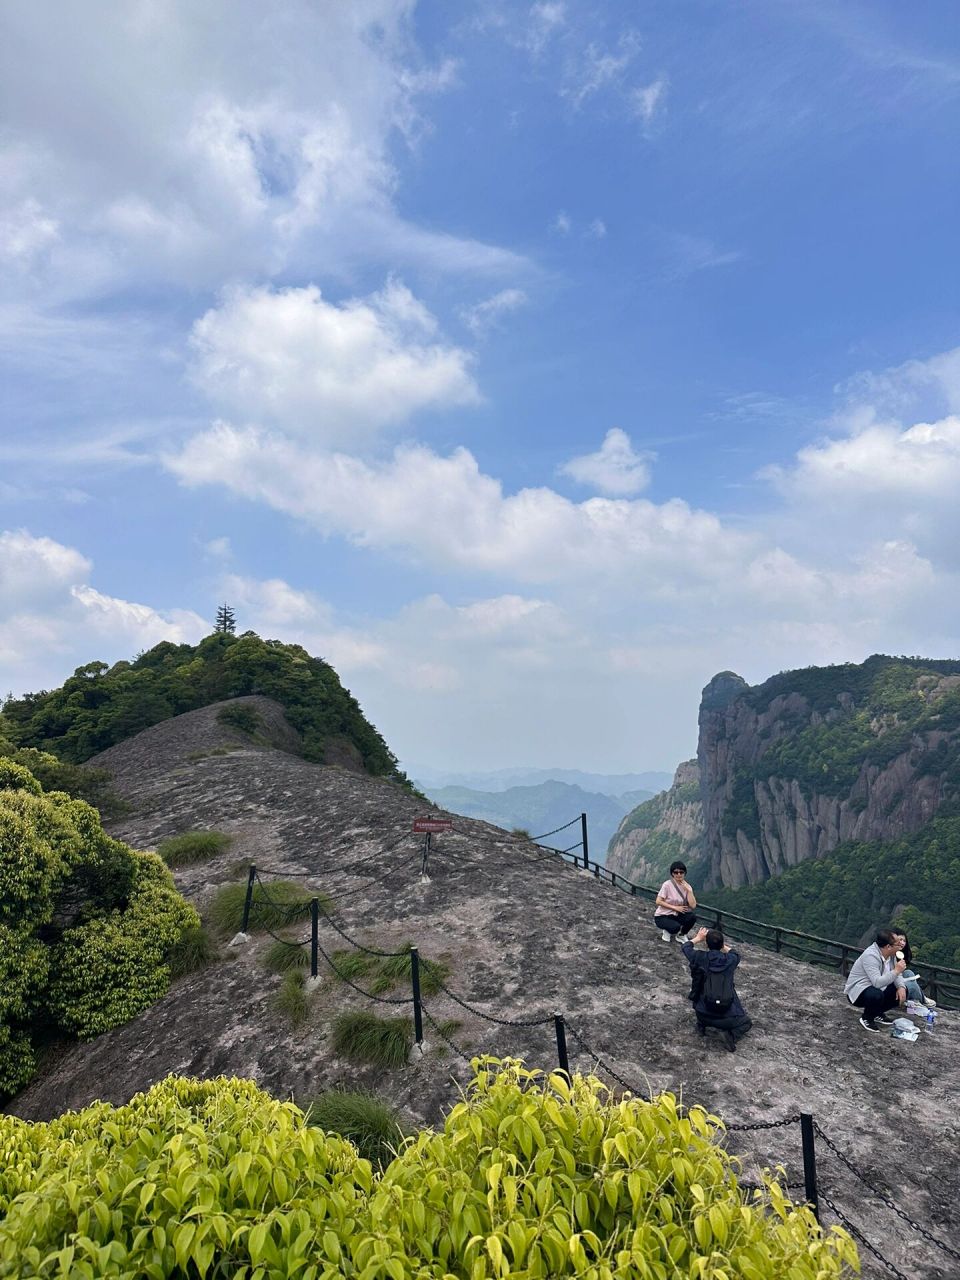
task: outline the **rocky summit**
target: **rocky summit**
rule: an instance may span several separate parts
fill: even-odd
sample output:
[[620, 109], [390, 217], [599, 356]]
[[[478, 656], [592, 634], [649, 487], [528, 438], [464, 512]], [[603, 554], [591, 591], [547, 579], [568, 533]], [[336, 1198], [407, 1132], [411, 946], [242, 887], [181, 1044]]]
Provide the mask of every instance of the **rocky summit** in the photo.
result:
[[[62, 1052], [7, 1109], [25, 1118], [45, 1118], [100, 1098], [120, 1103], [170, 1072], [201, 1076], [229, 1073], [253, 1078], [277, 1096], [304, 1100], [335, 1086], [366, 1087], [398, 1104], [409, 1127], [437, 1123], [470, 1073], [470, 1054], [522, 1055], [530, 1065], [555, 1066], [554, 1011], [565, 1014], [571, 1066], [642, 1093], [670, 1089], [739, 1125], [764, 1125], [807, 1111], [868, 1182], [870, 1189], [821, 1141], [817, 1142], [821, 1184], [832, 1201], [909, 1277], [956, 1277], [957, 1265], [887, 1208], [882, 1195], [955, 1250], [960, 1248], [956, 1217], [960, 1019], [944, 1013], [935, 1032], [910, 1043], [865, 1032], [842, 997], [840, 976], [743, 944], [738, 986], [755, 1028], [733, 1055], [710, 1035], [698, 1038], [689, 1004], [687, 967], [677, 945], [661, 942], [649, 906], [526, 841], [480, 821], [455, 817], [453, 831], [434, 838], [425, 875], [413, 819], [439, 812], [391, 781], [297, 757], [297, 738], [277, 704], [255, 696], [230, 702], [255, 708], [261, 726], [255, 737], [220, 721], [216, 704], [170, 719], [105, 752], [89, 763], [108, 769], [128, 811], [110, 824], [112, 834], [144, 850], [185, 831], [217, 829], [234, 837], [226, 854], [176, 873], [178, 886], [203, 911], [220, 885], [245, 877], [248, 863], [260, 867], [264, 880], [289, 878], [332, 899], [331, 922], [321, 916], [320, 945], [328, 955], [351, 939], [387, 952], [412, 941], [424, 956], [448, 960], [447, 990], [428, 999], [425, 1052], [397, 1071], [359, 1068], [339, 1058], [331, 1045], [331, 1020], [346, 1009], [371, 1009], [391, 1017], [410, 1006], [378, 1004], [333, 977], [323, 961], [305, 1024], [293, 1031], [274, 1002], [281, 979], [262, 965], [272, 937], [253, 928], [247, 942], [223, 945], [217, 962], [176, 982], [166, 997], [128, 1025]], [[747, 1176], [759, 1164], [784, 1166], [789, 1184], [802, 1180], [799, 1128], [794, 1124], [731, 1131], [728, 1144], [742, 1155]], [[862, 1250], [867, 1277], [887, 1274]], [[285, 932], [292, 938], [305, 935], [302, 924]]]

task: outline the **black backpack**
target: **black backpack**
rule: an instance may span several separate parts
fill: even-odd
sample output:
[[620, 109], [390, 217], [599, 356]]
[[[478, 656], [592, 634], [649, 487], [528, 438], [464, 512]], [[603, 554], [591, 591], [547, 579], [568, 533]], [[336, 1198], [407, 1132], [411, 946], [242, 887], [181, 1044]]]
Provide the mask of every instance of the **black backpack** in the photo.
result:
[[729, 1012], [735, 997], [733, 973], [732, 966], [721, 970], [707, 969], [704, 979], [702, 994], [703, 1005], [707, 1013], [711, 1015], [722, 1016]]

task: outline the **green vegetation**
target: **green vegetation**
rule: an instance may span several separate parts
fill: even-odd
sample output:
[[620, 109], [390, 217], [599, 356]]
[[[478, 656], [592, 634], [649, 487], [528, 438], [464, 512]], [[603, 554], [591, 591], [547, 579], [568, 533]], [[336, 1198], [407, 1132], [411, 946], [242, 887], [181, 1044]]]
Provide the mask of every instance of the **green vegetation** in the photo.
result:
[[395, 1155], [404, 1138], [395, 1110], [384, 1100], [365, 1092], [334, 1090], [321, 1095], [306, 1107], [306, 1119], [308, 1123], [330, 1133], [338, 1135], [352, 1142], [362, 1158], [369, 1160], [376, 1170], [382, 1171]]
[[869, 929], [897, 922], [907, 930], [916, 961], [960, 968], [960, 816], [938, 817], [913, 834], [893, 842], [848, 842], [837, 846], [827, 857], [805, 862], [764, 883], [735, 889], [713, 889], [708, 892], [711, 904], [746, 916], [854, 944]]
[[114, 816], [123, 812], [126, 807], [113, 790], [107, 770], [82, 768], [75, 764], [62, 761], [48, 751], [40, 751], [33, 747], [16, 747], [13, 738], [13, 725], [0, 714], [0, 758], [7, 758], [29, 770], [45, 791], [61, 791], [74, 798], [83, 800], [107, 816]]
[[301, 1026], [309, 1014], [309, 1002], [305, 982], [305, 975], [301, 968], [290, 968], [285, 974], [279, 990], [275, 998], [277, 1007], [294, 1027]]
[[667, 802], [667, 792], [662, 792], [634, 808], [623, 820], [616, 833], [618, 839], [637, 829], [650, 829], [656, 826], [662, 818]]
[[812, 710], [825, 714], [838, 708], [841, 695], [848, 694], [856, 706], [863, 707], [873, 704], [883, 715], [889, 710], [895, 711], [911, 703], [910, 691], [918, 678], [960, 674], [960, 661], [874, 655], [860, 664], [840, 664], [799, 669], [780, 673], [758, 686], [748, 689], [744, 696], [757, 712], [764, 712], [777, 697], [798, 693], [806, 699]]
[[217, 719], [219, 723], [236, 728], [243, 732], [252, 736], [258, 733], [263, 727], [261, 718], [255, 709], [247, 705], [228, 705], [218, 712]]
[[332, 1038], [334, 1050], [339, 1054], [358, 1064], [371, 1064], [383, 1068], [394, 1069], [405, 1066], [414, 1043], [412, 1019], [405, 1017], [381, 1018], [367, 1010], [339, 1014], [334, 1021]]
[[87, 803], [57, 791], [46, 793], [28, 768], [8, 757], [0, 757], [0, 1099], [19, 1090], [33, 1074], [37, 1041], [65, 1035], [88, 1039], [133, 1018], [166, 992], [170, 978], [169, 959], [185, 931], [200, 924], [195, 910], [178, 895], [169, 872], [157, 855], [137, 853], [104, 833], [97, 812]]
[[762, 1189], [749, 1196], [738, 1184], [736, 1161], [722, 1148], [719, 1122], [698, 1107], [682, 1115], [670, 1093], [651, 1101], [626, 1097], [618, 1104], [594, 1078], [545, 1076], [483, 1058], [466, 1096], [447, 1116], [442, 1132], [427, 1131], [410, 1141], [377, 1173], [348, 1140], [316, 1129], [293, 1104], [276, 1102], [248, 1080], [167, 1080], [118, 1109], [101, 1103], [42, 1125], [0, 1116], [0, 1276], [97, 1277], [301, 1277], [317, 1280], [410, 1280], [414, 1277], [580, 1277], [584, 1280], [725, 1276], [742, 1280], [834, 1280], [858, 1265], [856, 1247], [839, 1227], [821, 1233], [808, 1209], [791, 1206], [779, 1184], [764, 1176]]
[[725, 836], [735, 837], [738, 830], [742, 831], [753, 840], [760, 841], [761, 830], [753, 776], [749, 770], [739, 769], [734, 774], [732, 794], [721, 816], [721, 831]]
[[203, 925], [194, 925], [186, 928], [168, 953], [167, 962], [171, 978], [176, 979], [207, 967], [217, 959], [217, 946]]
[[[259, 882], [254, 883], [249, 927], [254, 932], [262, 928], [277, 929], [310, 916], [310, 900], [301, 884], [285, 881], [271, 881], [265, 889]], [[231, 883], [219, 887], [204, 915], [220, 934], [233, 934], [241, 930], [247, 883]], [[329, 910], [331, 904], [324, 895], [310, 894], [319, 897], [323, 907]]]
[[159, 855], [168, 866], [173, 868], [210, 860], [224, 852], [232, 842], [233, 837], [229, 834], [217, 831], [193, 831], [169, 838], [159, 845], [157, 851]]
[[310, 964], [310, 953], [306, 946], [296, 945], [292, 942], [277, 940], [268, 947], [263, 957], [263, 962], [266, 968], [271, 972], [283, 974], [294, 968], [304, 968]]
[[355, 748], [367, 772], [406, 782], [385, 742], [364, 717], [356, 700], [344, 689], [331, 666], [298, 646], [260, 638], [250, 631], [239, 636], [220, 630], [193, 646], [163, 642], [129, 662], [121, 660], [112, 667], [97, 661], [78, 668], [61, 688], [8, 699], [3, 708], [5, 732], [17, 748], [33, 747], [75, 764], [169, 717], [227, 699], [258, 693], [282, 703], [289, 721], [302, 734], [302, 753], [308, 760], [323, 761], [327, 746], [346, 741]]
[[[409, 952], [412, 943], [406, 942], [401, 944], [403, 950], [401, 954], [389, 956], [378, 956], [358, 950], [335, 951], [332, 960], [340, 975], [377, 995], [402, 985], [409, 990], [411, 983], [411, 958]], [[449, 964], [445, 961], [430, 961], [421, 956], [420, 963], [420, 986], [422, 994], [428, 996], [436, 994], [449, 975]]]

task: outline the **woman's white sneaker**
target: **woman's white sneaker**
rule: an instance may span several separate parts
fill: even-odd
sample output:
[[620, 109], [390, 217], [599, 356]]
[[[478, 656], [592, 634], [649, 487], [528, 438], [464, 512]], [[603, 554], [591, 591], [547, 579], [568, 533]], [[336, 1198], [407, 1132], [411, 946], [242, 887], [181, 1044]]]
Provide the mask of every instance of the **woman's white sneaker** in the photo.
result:
[[670, 942], [673, 935], [668, 931], [664, 929], [661, 935], [663, 942]]

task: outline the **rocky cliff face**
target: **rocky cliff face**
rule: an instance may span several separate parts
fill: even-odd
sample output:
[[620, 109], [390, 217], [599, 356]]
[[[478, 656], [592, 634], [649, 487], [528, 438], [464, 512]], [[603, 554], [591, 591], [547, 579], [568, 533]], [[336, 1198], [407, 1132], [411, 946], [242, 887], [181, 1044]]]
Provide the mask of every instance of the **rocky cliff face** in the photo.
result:
[[703, 796], [704, 849], [709, 865], [707, 884], [735, 887], [765, 880], [807, 859], [823, 857], [843, 841], [893, 840], [919, 829], [937, 813], [944, 801], [956, 798], [960, 776], [960, 664], [877, 658], [858, 666], [786, 673], [753, 689], [731, 671], [719, 674], [705, 687], [700, 711], [698, 757]]
[[677, 858], [689, 863], [698, 861], [702, 855], [703, 821], [698, 761], [694, 759], [679, 764], [671, 787], [636, 808], [622, 820], [608, 847], [607, 867], [636, 884], [658, 885], [664, 878], [670, 863]]

